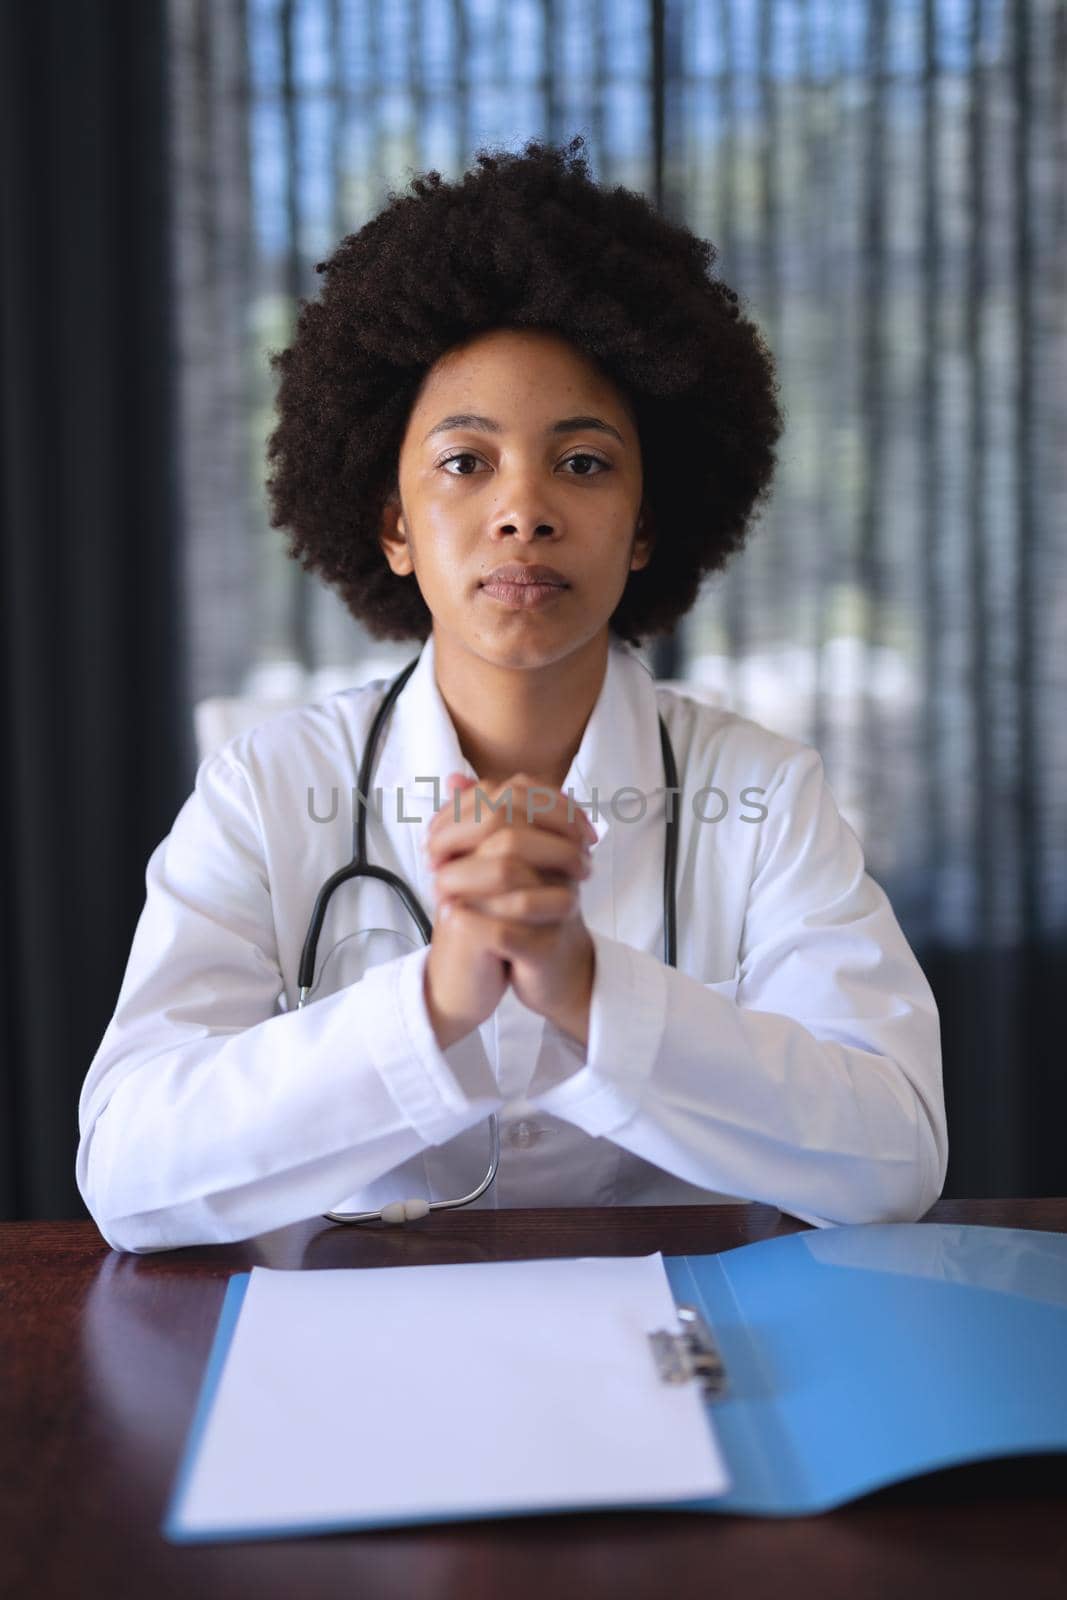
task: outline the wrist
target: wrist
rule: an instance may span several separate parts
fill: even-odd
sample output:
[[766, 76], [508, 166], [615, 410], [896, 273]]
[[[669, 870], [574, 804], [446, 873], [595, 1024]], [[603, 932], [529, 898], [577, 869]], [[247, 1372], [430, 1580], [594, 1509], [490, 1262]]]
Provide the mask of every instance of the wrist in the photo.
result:
[[464, 1017], [451, 1015], [439, 1006], [434, 996], [428, 964], [423, 974], [423, 990], [427, 1013], [438, 1047], [443, 1051], [464, 1038], [478, 1026], [478, 1022]]
[[588, 1045], [591, 1005], [595, 967], [595, 950], [590, 937], [580, 965], [580, 978], [575, 992], [554, 1009], [548, 1018], [555, 1026], [585, 1049]]

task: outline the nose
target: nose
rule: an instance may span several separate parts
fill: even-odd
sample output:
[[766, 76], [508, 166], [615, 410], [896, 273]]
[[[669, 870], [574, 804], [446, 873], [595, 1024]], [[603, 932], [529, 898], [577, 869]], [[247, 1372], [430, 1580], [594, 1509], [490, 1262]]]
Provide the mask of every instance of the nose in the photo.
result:
[[504, 490], [494, 516], [493, 538], [514, 537], [526, 542], [553, 537], [560, 531], [561, 525], [545, 503], [543, 488], [537, 481], [535, 475], [519, 473], [512, 476], [508, 487], [500, 486]]
[[518, 520], [499, 521], [495, 531], [496, 536], [508, 536], [517, 537], [525, 543], [554, 536], [556, 530], [553, 524], [543, 521], [534, 523], [530, 519]]

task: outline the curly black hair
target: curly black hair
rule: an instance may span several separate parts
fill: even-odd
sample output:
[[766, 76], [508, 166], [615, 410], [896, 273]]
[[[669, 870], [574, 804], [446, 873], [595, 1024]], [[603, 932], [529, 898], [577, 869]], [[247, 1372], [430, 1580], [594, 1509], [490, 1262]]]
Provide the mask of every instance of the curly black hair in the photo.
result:
[[444, 353], [481, 333], [500, 328], [537, 328], [557, 333], [594, 360], [630, 401], [642, 450], [646, 520], [655, 536], [649, 565], [631, 575], [609, 624], [615, 633], [637, 645], [646, 635], [668, 632], [693, 604], [703, 580], [742, 547], [758, 506], [769, 495], [783, 423], [773, 359], [756, 325], [742, 313], [737, 292], [710, 274], [717, 248], [659, 214], [644, 196], [620, 186], [608, 189], [590, 180], [579, 134], [564, 148], [529, 139], [521, 154], [483, 148], [459, 182], [446, 184], [435, 169], [410, 179], [410, 194], [389, 190], [387, 206], [315, 268], [326, 276], [320, 298], [300, 301], [292, 345], [268, 357], [280, 377], [276, 401], [279, 420], [268, 442], [270, 526], [290, 530], [288, 554], [336, 588], [348, 610], [377, 638], [426, 639], [433, 622], [414, 577], [393, 575], [379, 543], [382, 508], [397, 486], [399, 452], [412, 406], [426, 373]]

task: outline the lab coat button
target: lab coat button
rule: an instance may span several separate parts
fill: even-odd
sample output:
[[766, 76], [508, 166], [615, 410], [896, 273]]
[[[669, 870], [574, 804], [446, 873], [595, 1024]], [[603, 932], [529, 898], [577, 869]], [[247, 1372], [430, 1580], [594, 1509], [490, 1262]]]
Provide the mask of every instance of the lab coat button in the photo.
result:
[[510, 1126], [508, 1134], [508, 1142], [514, 1149], [525, 1149], [538, 1142], [543, 1131], [537, 1124], [526, 1119], [521, 1119]]

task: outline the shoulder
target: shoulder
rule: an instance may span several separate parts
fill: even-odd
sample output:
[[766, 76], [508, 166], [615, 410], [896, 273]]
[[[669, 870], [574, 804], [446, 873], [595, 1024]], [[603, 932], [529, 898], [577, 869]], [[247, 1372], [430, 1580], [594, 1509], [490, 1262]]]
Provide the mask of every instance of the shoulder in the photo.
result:
[[372, 719], [389, 680], [379, 678], [360, 686], [340, 690], [315, 701], [278, 707], [270, 702], [238, 699], [212, 702], [219, 709], [212, 727], [216, 735], [205, 761], [217, 758], [225, 765], [253, 774], [297, 753], [333, 755], [354, 731], [362, 730]]
[[675, 753], [681, 783], [688, 788], [696, 777], [707, 774], [702, 781], [711, 782], [722, 772], [768, 787], [781, 783], [792, 770], [823, 766], [815, 747], [729, 709], [713, 691], [679, 681], [656, 681], [656, 706], [666, 725]]
[[738, 714], [681, 684], [657, 686], [657, 701], [675, 749], [679, 785], [693, 811], [706, 819], [709, 812], [758, 826], [729, 831], [703, 830], [736, 849], [739, 834], [747, 835], [752, 848], [752, 874], [774, 858], [789, 865], [802, 858], [853, 877], [865, 870], [861, 839], [839, 809], [821, 757], [817, 747]]
[[[350, 786], [356, 782], [357, 758], [390, 679], [377, 679], [360, 686], [341, 690], [315, 701], [274, 710], [268, 703], [247, 701], [229, 702], [232, 730], [200, 760], [196, 778], [197, 790], [223, 790], [261, 814], [291, 812], [294, 805], [305, 802], [309, 789], [326, 785]], [[217, 725], [225, 732], [224, 720]]]

